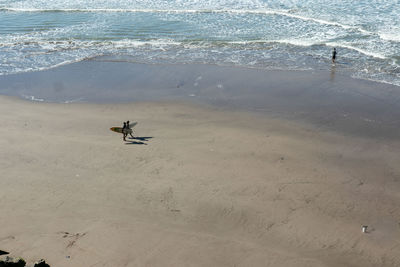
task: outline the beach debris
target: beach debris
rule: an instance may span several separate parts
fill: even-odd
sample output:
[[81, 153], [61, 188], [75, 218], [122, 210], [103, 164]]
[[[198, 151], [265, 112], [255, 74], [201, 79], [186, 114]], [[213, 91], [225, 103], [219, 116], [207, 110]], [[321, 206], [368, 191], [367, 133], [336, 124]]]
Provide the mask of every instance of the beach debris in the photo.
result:
[[368, 226], [364, 225], [362, 227], [362, 231], [363, 233], [367, 233], [367, 230]]

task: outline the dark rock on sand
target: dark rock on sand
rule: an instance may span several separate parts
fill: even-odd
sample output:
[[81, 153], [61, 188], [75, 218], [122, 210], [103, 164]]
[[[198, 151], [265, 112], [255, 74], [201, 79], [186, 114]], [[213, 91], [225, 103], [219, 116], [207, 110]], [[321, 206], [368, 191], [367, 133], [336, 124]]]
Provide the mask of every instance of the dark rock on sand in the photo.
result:
[[46, 261], [42, 259], [34, 264], [35, 265], [26, 265], [26, 263], [23, 259], [19, 258], [15, 258], [8, 256], [4, 257], [6, 258], [0, 258], [0, 267], [51, 267], [45, 262]]
[[46, 260], [41, 259], [39, 262], [35, 263], [34, 267], [50, 267], [50, 265], [49, 265], [44, 261]]
[[0, 267], [23, 267], [27, 264], [26, 263], [23, 259], [19, 258], [18, 259], [7, 256], [5, 259], [1, 259], [0, 262]]

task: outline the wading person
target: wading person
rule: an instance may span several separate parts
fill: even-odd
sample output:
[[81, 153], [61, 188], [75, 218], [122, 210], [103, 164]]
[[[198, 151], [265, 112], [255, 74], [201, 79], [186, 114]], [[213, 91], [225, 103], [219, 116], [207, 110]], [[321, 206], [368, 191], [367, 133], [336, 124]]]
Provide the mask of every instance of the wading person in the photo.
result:
[[336, 48], [334, 48], [332, 54], [332, 63], [335, 63], [337, 51], [336, 52]]

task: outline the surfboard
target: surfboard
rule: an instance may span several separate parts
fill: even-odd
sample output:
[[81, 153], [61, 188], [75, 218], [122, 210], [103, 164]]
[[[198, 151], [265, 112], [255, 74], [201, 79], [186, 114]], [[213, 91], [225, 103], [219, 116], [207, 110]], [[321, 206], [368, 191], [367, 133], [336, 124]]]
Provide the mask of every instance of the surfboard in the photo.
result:
[[124, 129], [121, 127], [111, 127], [110, 130], [118, 133], [128, 133], [126, 134], [132, 133], [132, 129]]
[[115, 132], [120, 133], [132, 134], [132, 130], [131, 128], [132, 128], [138, 123], [136, 122], [130, 124], [130, 128], [131, 129], [124, 129], [121, 127], [111, 127], [110, 130]]

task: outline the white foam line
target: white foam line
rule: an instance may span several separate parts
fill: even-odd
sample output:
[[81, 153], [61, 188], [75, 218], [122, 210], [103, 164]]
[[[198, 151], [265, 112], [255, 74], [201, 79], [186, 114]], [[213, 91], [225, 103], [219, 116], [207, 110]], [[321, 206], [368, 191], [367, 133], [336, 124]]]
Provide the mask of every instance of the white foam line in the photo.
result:
[[[102, 42], [92, 41], [76, 41], [72, 42], [69, 40], [61, 41], [59, 40], [55, 43], [49, 42], [45, 40], [36, 40], [32, 39], [31, 41], [25, 36], [19, 36], [12, 41], [14, 42], [0, 40], [0, 47], [8, 47], [17, 46], [20, 44], [26, 44], [28, 40], [33, 45], [46, 46], [50, 45], [50, 48], [56, 51], [65, 49], [84, 48], [92, 48], [101, 45], [101, 47], [106, 47], [118, 49], [119, 48], [134, 48], [144, 46], [152, 46], [156, 47], [171, 46], [178, 46], [182, 45], [186, 48], [195, 48], [208, 47], [213, 44], [207, 43], [196, 43], [196, 44], [184, 42], [179, 42], [169, 39], [162, 39], [146, 41], [124, 39], [122, 40]], [[369, 56], [381, 59], [388, 59], [385, 55], [370, 52], [361, 48], [345, 44], [334, 42], [312, 41], [283, 39], [281, 40], [267, 40], [257, 39], [259, 40], [237, 41], [222, 41], [223, 43], [236, 45], [259, 44], [272, 44], [274, 43], [289, 44], [297, 46], [303, 46], [307, 47], [315, 45], [326, 45], [334, 47], [341, 47], [356, 51]], [[48, 53], [47, 49], [45, 52], [39, 52], [42, 53]], [[53, 49], [52, 45], [56, 45]]]
[[307, 47], [315, 45], [320, 45], [324, 43], [316, 42], [305, 41], [297, 40], [292, 40], [284, 39], [282, 40], [272, 40], [269, 42], [274, 43], [289, 44], [297, 46], [303, 46]]
[[26, 99], [28, 99], [32, 101], [43, 102], [44, 102], [44, 99], [38, 98], [34, 97], [36, 96], [31, 95], [31, 96], [23, 94], [21, 94], [23, 98], [24, 97]]
[[359, 31], [366, 34], [376, 34], [374, 33], [357, 27], [315, 18], [308, 17], [291, 13], [287, 11], [279, 10], [255, 9], [254, 10], [250, 9], [239, 10], [237, 9], [134, 9], [112, 8], [95, 8], [87, 9], [83, 8], [59, 9], [56, 8], [52, 9], [28, 8], [13, 8], [0, 8], [0, 10], [4, 11], [23, 12], [112, 12], [119, 13], [117, 12], [126, 13], [225, 13], [248, 14], [257, 14], [278, 15], [295, 18], [300, 20], [318, 22], [316, 23], [327, 25], [340, 27], [346, 29], [351, 29]]
[[372, 53], [367, 51], [363, 49], [348, 45], [336, 43], [328, 43], [326, 44], [332, 46], [336, 47], [340, 47], [347, 48], [348, 49], [357, 51], [368, 56], [369, 56], [376, 58], [383, 59], [387, 59], [387, 57], [383, 55], [376, 53]]
[[378, 33], [379, 37], [383, 40], [389, 41], [400, 42], [400, 34], [392, 33]]
[[378, 83], [380, 83], [396, 86], [400, 87], [400, 82], [388, 81], [383, 79], [381, 80], [376, 79], [372, 78], [370, 78], [362, 76], [358, 76], [358, 75], [359, 74], [355, 73], [350, 77], [354, 78], [366, 80]]
[[[68, 48], [68, 49], [79, 48], [90, 48], [94, 47], [99, 44], [99, 45], [104, 46], [105, 44], [112, 47], [117, 48], [137, 47], [150, 45], [153, 46], [158, 46], [173, 45], [177, 46], [182, 44], [181, 42], [177, 42], [172, 40], [157, 40], [149, 41], [131, 40], [127, 39], [114, 41], [101, 42], [97, 41], [73, 41], [67, 40], [54, 42], [45, 40], [35, 40], [31, 38], [32, 40], [28, 42], [32, 45], [49, 46], [48, 49], [56, 49], [52, 47], [53, 45], [59, 47], [60, 50]], [[19, 38], [14, 38], [14, 42], [1, 42], [0, 47], [8, 46], [9, 47], [16, 46], [20, 44], [27, 45], [27, 37], [23, 36], [17, 37]], [[43, 51], [37, 53], [41, 54], [45, 54], [49, 52]]]
[[289, 44], [297, 46], [307, 46], [305, 47], [316, 45], [322, 45], [325, 43], [318, 42], [314, 42], [298, 40], [293, 40], [284, 39], [280, 40], [259, 40], [239, 41], [235, 41], [227, 42], [225, 43], [232, 44], [238, 44], [242, 45], [251, 44], [271, 44], [276, 43], [285, 44]]
[[102, 56], [100, 53], [99, 55], [95, 55], [88, 57], [83, 57], [72, 60], [63, 61], [63, 62], [49, 66], [36, 68], [37, 69], [30, 68], [12, 72], [6, 73], [0, 73], [0, 76], [8, 75], [13, 74], [31, 72], [43, 71], [53, 69], [61, 66], [79, 62], [93, 58], [100, 56]]
[[81, 97], [80, 98], [69, 100], [64, 101], [63, 103], [68, 104], [80, 102], [83, 102], [84, 98], [82, 97]]
[[[271, 10], [265, 10], [263, 11], [255, 11], [254, 13], [259, 12], [261, 13], [261, 12], [265, 14], [273, 14], [285, 16], [294, 18], [306, 21], [310, 21], [319, 23], [320, 24], [333, 26], [340, 27], [347, 30], [349, 29], [354, 30], [361, 32], [365, 34], [375, 35], [375, 33], [359, 28], [359, 27], [347, 25], [336, 22], [329, 21], [320, 19], [303, 16], [294, 14], [287, 11]], [[251, 12], [249, 13], [253, 13], [253, 12]]]
[[218, 12], [218, 10], [210, 10], [204, 9], [205, 10], [200, 10], [192, 9], [194, 10], [172, 9], [134, 9], [112, 8], [87, 8], [89, 9], [81, 8], [55, 8], [51, 9], [29, 8], [0, 8], [0, 11], [23, 12], [84, 12], [99, 12], [122, 13], [207, 13]]
[[252, 43], [256, 44], [258, 43], [262, 44], [263, 43], [269, 44], [267, 43], [272, 43], [289, 44], [297, 46], [304, 46], [306, 47], [316, 45], [328, 45], [334, 47], [339, 47], [346, 48], [352, 50], [354, 50], [371, 57], [382, 59], [387, 59], [387, 57], [381, 54], [377, 53], [372, 53], [363, 49], [348, 45], [337, 43], [326, 43], [305, 41], [297, 40], [292, 40], [285, 39], [281, 40], [262, 40], [240, 41], [236, 41], [228, 42], [226, 43], [235, 44], [239, 44], [244, 45]]
[[[378, 53], [373, 53], [363, 49], [349, 45], [334, 42], [328, 43], [315, 41], [295, 40], [284, 39], [280, 40], [260, 40], [238, 41], [224, 41], [224, 43], [234, 45], [266, 44], [272, 44], [276, 43], [283, 44], [287, 44], [297, 46], [309, 47], [315, 45], [326, 45], [334, 47], [341, 47], [356, 51], [369, 56], [381, 59], [387, 59], [387, 57]], [[125, 49], [142, 47], [148, 45], [161, 48], [165, 46], [178, 46], [182, 45], [186, 48], [202, 48], [212, 46], [212, 44], [207, 43], [201, 44], [197, 44], [181, 42], [177, 42], [172, 40], [164, 40], [142, 41], [125, 39], [127, 40], [109, 41], [106, 45], [103, 43], [99, 43], [104, 48]], [[93, 48], [98, 42], [84, 41], [78, 41], [71, 43], [68, 41], [58, 41], [57, 46], [53, 52], [66, 49], [85, 48]], [[0, 46], [16, 46], [22, 42], [27, 42], [21, 39], [16, 42], [6, 42], [0, 43]], [[50, 45], [49, 43], [42, 40], [32, 41], [32, 44], [42, 46]], [[72, 62], [64, 62], [54, 66], [57, 67], [65, 64], [74, 63]], [[47, 50], [38, 53], [48, 54]]]
[[278, 11], [270, 11], [271, 14], [275, 14], [290, 17], [295, 18], [306, 21], [311, 21], [316, 22], [320, 24], [335, 26], [341, 27], [345, 29], [358, 29], [352, 26], [346, 25], [345, 25], [335, 22], [328, 21], [324, 20], [307, 17], [294, 14], [288, 12]]

